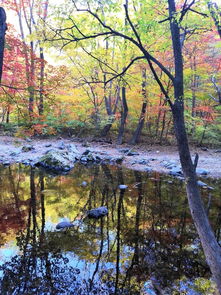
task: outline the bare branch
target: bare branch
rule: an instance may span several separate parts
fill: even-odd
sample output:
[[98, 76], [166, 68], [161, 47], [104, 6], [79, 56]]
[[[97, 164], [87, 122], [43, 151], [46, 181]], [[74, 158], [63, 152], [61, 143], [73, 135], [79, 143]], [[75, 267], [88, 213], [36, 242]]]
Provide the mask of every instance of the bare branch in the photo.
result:
[[106, 84], [119, 77], [124, 75], [127, 71], [132, 65], [135, 61], [142, 59], [145, 59], [145, 56], [141, 56], [134, 58], [123, 70], [122, 72], [116, 75], [105, 82], [105, 84]]
[[125, 13], [126, 14], [126, 18], [128, 21], [138, 41], [140, 45], [141, 47], [142, 45], [142, 43], [140, 37], [133, 24], [131, 21], [131, 20], [129, 16], [128, 7], [125, 3], [124, 5]]

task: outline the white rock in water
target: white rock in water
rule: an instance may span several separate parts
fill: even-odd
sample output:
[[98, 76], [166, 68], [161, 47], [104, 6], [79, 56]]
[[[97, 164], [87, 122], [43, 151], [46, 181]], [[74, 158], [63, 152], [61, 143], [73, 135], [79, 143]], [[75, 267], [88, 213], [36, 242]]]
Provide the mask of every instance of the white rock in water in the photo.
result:
[[121, 184], [120, 186], [119, 184], [119, 189], [121, 190], [125, 190], [124, 189], [128, 188], [128, 186], [123, 184]]
[[74, 226], [71, 222], [67, 221], [63, 221], [61, 222], [56, 225], [56, 229], [60, 229], [69, 228]]
[[86, 181], [82, 181], [81, 186], [86, 187], [87, 186], [87, 182]]

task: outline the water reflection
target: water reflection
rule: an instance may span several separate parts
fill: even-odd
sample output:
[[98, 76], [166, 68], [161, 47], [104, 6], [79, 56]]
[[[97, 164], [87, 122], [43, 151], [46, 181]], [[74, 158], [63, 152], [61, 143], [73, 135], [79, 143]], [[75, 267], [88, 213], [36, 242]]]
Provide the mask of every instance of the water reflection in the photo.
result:
[[[167, 290], [168, 294], [179, 294], [178, 287], [181, 281], [190, 281], [196, 278], [209, 278], [210, 274], [205, 262], [190, 216], [185, 196], [185, 191], [181, 181], [162, 176], [156, 173], [151, 175], [134, 171], [124, 170], [120, 167], [98, 166], [88, 168], [78, 165], [69, 176], [51, 176], [40, 170], [20, 165], [1, 169], [0, 184], [0, 227], [1, 247], [0, 278], [1, 294], [74, 294], [78, 295], [95, 294], [140, 294], [145, 282], [150, 281], [156, 295]], [[99, 220], [86, 219], [82, 225], [66, 231], [55, 231], [55, 225], [64, 218], [71, 220], [78, 220], [86, 210], [104, 205], [108, 207], [109, 213], [107, 217]], [[218, 239], [220, 237], [221, 203], [219, 194], [220, 182], [211, 184], [217, 188], [210, 197], [206, 189], [203, 193], [205, 202]], [[118, 184], [128, 184], [128, 189], [119, 191]], [[84, 186], [80, 185], [84, 181], [88, 183]]]

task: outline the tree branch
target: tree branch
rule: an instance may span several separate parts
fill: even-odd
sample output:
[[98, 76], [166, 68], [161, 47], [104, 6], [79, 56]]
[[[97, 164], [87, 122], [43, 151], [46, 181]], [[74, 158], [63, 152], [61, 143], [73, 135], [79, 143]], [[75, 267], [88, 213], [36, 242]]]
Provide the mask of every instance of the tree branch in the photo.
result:
[[145, 59], [145, 56], [140, 56], [135, 58], [125, 67], [124, 68], [122, 72], [116, 75], [105, 82], [105, 84], [106, 84], [119, 77], [124, 75], [127, 71], [132, 65], [135, 61], [142, 59]]
[[133, 24], [131, 21], [131, 20], [129, 16], [128, 10], [128, 6], [125, 4], [124, 3], [125, 15], [126, 13], [126, 18], [128, 21], [138, 41], [141, 47], [142, 46], [143, 48], [142, 43], [140, 37]]

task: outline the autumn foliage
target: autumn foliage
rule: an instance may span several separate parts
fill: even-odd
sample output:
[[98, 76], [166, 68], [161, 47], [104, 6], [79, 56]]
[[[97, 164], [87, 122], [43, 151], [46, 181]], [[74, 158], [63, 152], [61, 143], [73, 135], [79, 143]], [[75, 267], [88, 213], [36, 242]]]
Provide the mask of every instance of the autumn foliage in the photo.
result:
[[[113, 76], [121, 72], [124, 68], [133, 58], [136, 52], [126, 43], [118, 42], [114, 39], [107, 39], [89, 40], [84, 44], [71, 42], [66, 46], [60, 41], [58, 30], [56, 35], [53, 28], [62, 24], [63, 28], [67, 28], [66, 36], [72, 34], [70, 20], [62, 14], [62, 7], [58, 10], [48, 1], [38, 0], [33, 7], [30, 0], [4, 1], [5, 8], [17, 18], [17, 25], [12, 25], [9, 16], [6, 38], [2, 84], [0, 90], [1, 123], [4, 130], [8, 130], [6, 126], [12, 124], [15, 128], [16, 134], [20, 136], [51, 135], [64, 132], [68, 135], [74, 135], [89, 134], [100, 135], [104, 133], [104, 127], [108, 129], [105, 135], [116, 137], [125, 111], [122, 96], [122, 86], [125, 90], [128, 112], [125, 119], [124, 141], [128, 142], [142, 119], [142, 131], [138, 141], [161, 143], [173, 141], [172, 115], [161, 91], [149, 69], [148, 64], [143, 60], [138, 60], [130, 67], [126, 73], [111, 80]], [[188, 20], [191, 33], [185, 41], [183, 47], [185, 82], [185, 110], [189, 135], [194, 143], [217, 145], [221, 139], [220, 135], [221, 121], [218, 99], [218, 90], [221, 84], [221, 75], [220, 40], [215, 27], [208, 18], [196, 14]], [[144, 20], [142, 12], [138, 18], [136, 7], [130, 11], [134, 21], [140, 29], [140, 35], [151, 26], [155, 26], [155, 30], [146, 41], [146, 46], [153, 47], [157, 53], [155, 57], [165, 65], [169, 70], [173, 70], [172, 52], [168, 51], [168, 36], [164, 32], [163, 26], [167, 23], [159, 24], [167, 10], [164, 6], [161, 10], [155, 3], [151, 8], [155, 19], [150, 17], [150, 21]], [[168, 92], [172, 94], [173, 88], [168, 78], [160, 69], [156, 68], [157, 73]], [[84, 24], [84, 30], [90, 30], [83, 16], [79, 15], [76, 21], [77, 25]], [[125, 26], [124, 22], [115, 21], [117, 26]], [[144, 68], [146, 72], [146, 77], [142, 76]], [[146, 107], [142, 115], [142, 106]], [[22, 24], [18, 25], [19, 17]], [[186, 31], [187, 25], [183, 19]], [[104, 83], [110, 78], [110, 83]]]

